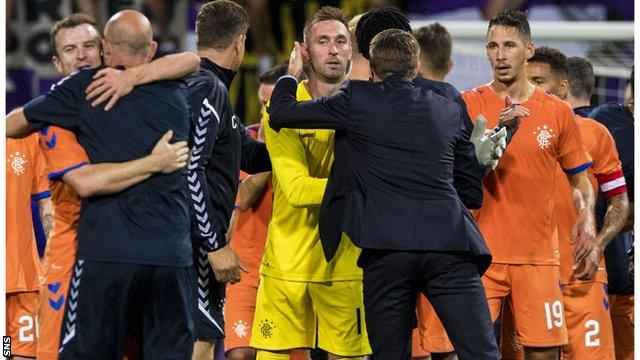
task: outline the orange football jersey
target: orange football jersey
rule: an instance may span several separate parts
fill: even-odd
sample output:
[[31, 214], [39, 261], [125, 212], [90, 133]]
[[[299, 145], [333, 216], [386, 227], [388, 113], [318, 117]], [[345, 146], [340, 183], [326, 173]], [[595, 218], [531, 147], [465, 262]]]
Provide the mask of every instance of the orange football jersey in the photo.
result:
[[[484, 178], [484, 198], [482, 207], [473, 214], [492, 254], [494, 263], [517, 264], [559, 265], [558, 239], [554, 196], [559, 163], [566, 173], [576, 173], [590, 166], [591, 160], [584, 149], [572, 110], [566, 103], [536, 88], [531, 98], [521, 105], [530, 110], [530, 116], [522, 118], [520, 126], [501, 158], [498, 167]], [[487, 120], [489, 128], [497, 126], [500, 112], [505, 106], [505, 100], [487, 85], [483, 85], [462, 94], [472, 121], [481, 113]]]
[[[601, 124], [591, 119], [576, 117], [576, 121], [584, 144], [587, 151], [593, 160], [593, 164], [589, 172], [589, 177], [594, 187], [594, 194], [598, 195], [598, 179], [605, 181], [602, 185], [610, 184], [611, 188], [603, 192], [609, 197], [627, 191], [618, 154], [614, 141], [608, 130]], [[577, 213], [574, 207], [571, 187], [565, 175], [558, 170], [557, 189], [557, 195], [558, 233], [560, 253], [560, 262], [561, 280], [563, 284], [582, 282], [573, 277], [574, 270], [571, 268], [574, 264], [573, 255], [575, 246], [570, 244], [571, 233], [574, 225], [577, 220]], [[602, 270], [597, 272], [595, 281], [608, 282], [603, 259], [599, 265]]]
[[89, 159], [84, 150], [78, 142], [74, 133], [68, 130], [54, 126], [41, 129], [40, 136], [40, 146], [46, 159], [46, 170], [50, 183], [54, 213], [53, 231], [45, 249], [44, 270], [44, 283], [47, 284], [70, 279], [73, 265], [76, 259], [77, 242], [77, 225], [80, 214], [80, 200], [76, 192], [62, 181], [62, 176], [69, 171], [89, 163]]
[[50, 196], [45, 171], [45, 160], [39, 148], [37, 134], [21, 139], [6, 139], [6, 262], [6, 292], [38, 291], [39, 287], [39, 279], [42, 269], [37, 250], [31, 213], [31, 199], [38, 200]]
[[[250, 271], [248, 274], [242, 274], [250, 280], [250, 284], [257, 286], [258, 280], [259, 269], [263, 254], [267, 236], [267, 232], [272, 210], [273, 196], [273, 192], [271, 180], [270, 179], [264, 192], [255, 204], [249, 209], [243, 212], [236, 210], [236, 220], [230, 245]], [[246, 128], [249, 135], [256, 138], [258, 126], [250, 126]], [[242, 171], [240, 177], [244, 180], [248, 175]]]

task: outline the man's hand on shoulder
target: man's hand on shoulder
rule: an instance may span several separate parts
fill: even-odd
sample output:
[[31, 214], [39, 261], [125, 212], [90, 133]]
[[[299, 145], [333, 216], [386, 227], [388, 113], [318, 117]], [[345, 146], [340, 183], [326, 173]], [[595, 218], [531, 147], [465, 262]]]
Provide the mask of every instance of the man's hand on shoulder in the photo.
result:
[[137, 83], [138, 77], [135, 67], [123, 71], [112, 68], [103, 68], [94, 75], [92, 82], [85, 91], [87, 100], [91, 101], [92, 106], [96, 107], [107, 100], [109, 100], [105, 107], [105, 111], [110, 110], [120, 98], [131, 92]]
[[241, 280], [241, 271], [248, 273], [249, 271], [245, 264], [240, 259], [234, 251], [230, 248], [229, 243], [223, 247], [213, 252], [208, 252], [208, 260], [214, 272], [217, 281], [223, 283], [230, 282], [228, 283], [235, 284]]
[[165, 174], [171, 173], [187, 166], [189, 158], [189, 149], [186, 141], [180, 141], [173, 143], [169, 143], [173, 135], [173, 131], [169, 129], [156, 144], [150, 155], [157, 167], [156, 172], [161, 172]]

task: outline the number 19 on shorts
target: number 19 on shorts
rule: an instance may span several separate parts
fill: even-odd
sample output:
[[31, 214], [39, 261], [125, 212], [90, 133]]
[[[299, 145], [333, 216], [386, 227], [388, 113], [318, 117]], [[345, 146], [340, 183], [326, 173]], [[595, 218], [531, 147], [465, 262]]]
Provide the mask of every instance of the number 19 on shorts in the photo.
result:
[[545, 311], [547, 326], [548, 329], [552, 329], [555, 327], [559, 328], [563, 326], [563, 314], [562, 301], [558, 300], [551, 303], [545, 301]]

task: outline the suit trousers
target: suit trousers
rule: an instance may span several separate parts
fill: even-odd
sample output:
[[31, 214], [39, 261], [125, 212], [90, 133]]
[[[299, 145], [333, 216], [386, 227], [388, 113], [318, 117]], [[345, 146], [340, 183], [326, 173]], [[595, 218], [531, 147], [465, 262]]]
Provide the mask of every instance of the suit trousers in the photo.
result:
[[366, 325], [373, 354], [371, 359], [397, 359], [402, 360], [411, 358], [411, 340], [412, 330], [416, 324], [415, 309], [418, 292], [423, 292], [433, 306], [438, 316], [442, 322], [460, 360], [499, 359], [499, 353], [484, 290], [477, 267], [465, 252], [406, 251], [398, 251], [363, 249], [358, 263], [363, 269], [363, 288]]

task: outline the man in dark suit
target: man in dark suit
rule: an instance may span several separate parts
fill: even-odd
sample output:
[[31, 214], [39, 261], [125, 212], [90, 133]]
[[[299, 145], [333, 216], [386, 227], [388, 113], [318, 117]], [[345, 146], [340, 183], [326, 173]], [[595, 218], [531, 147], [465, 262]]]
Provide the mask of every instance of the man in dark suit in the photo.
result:
[[[481, 142], [486, 126], [484, 119], [477, 119], [477, 126], [473, 126], [459, 93], [451, 84], [431, 80], [418, 76], [412, 80], [415, 85], [454, 101], [461, 107], [464, 127], [463, 135], [472, 141], [461, 145], [469, 147], [465, 152], [475, 148], [477, 163], [471, 165], [463, 159], [454, 158], [454, 186], [463, 204], [470, 209], [478, 208], [482, 201], [481, 191], [473, 186], [469, 186], [486, 174], [488, 170], [497, 166], [498, 159], [515, 131], [515, 127], [507, 127], [505, 132], [493, 131], [492, 136], [493, 142]], [[328, 180], [320, 212], [319, 223], [319, 231], [325, 256], [329, 262], [340, 244], [344, 211], [344, 199], [352, 190], [354, 181], [348, 165], [348, 139], [343, 131], [336, 131], [334, 149], [341, 156], [336, 156]], [[351, 32], [354, 47], [361, 54], [364, 61], [354, 62], [349, 79], [367, 80], [370, 75], [363, 77], [364, 73], [370, 74], [369, 53], [369, 45], [374, 36], [386, 29], [398, 29], [411, 32], [410, 20], [394, 8], [382, 8], [369, 11], [360, 17]]]
[[[430, 300], [448, 332], [460, 359], [498, 359], [498, 354], [480, 275], [489, 264], [491, 256], [467, 209], [462, 203], [453, 184], [454, 159], [464, 162], [471, 168], [477, 166], [474, 148], [463, 134], [464, 124], [457, 104], [432, 92], [418, 87], [411, 80], [417, 75], [419, 47], [415, 39], [407, 32], [391, 29], [376, 35], [371, 44], [371, 66], [375, 82], [349, 81], [331, 97], [305, 102], [296, 102], [295, 91], [303, 67], [297, 42], [290, 61], [289, 76], [279, 79], [272, 96], [270, 110], [270, 125], [277, 130], [282, 127], [337, 129], [349, 139], [340, 149], [336, 148], [336, 160], [340, 157], [338, 151], [345, 153], [350, 174], [334, 173], [335, 178], [350, 176], [354, 187], [332, 199], [344, 203], [341, 229], [363, 250], [359, 262], [364, 272], [363, 280], [367, 329], [373, 352], [373, 359], [405, 359], [409, 357], [411, 333], [415, 320], [415, 305], [418, 293], [423, 292]], [[459, 180], [467, 182], [465, 187], [476, 192], [476, 207], [482, 203], [482, 185], [480, 176], [469, 176]]]

